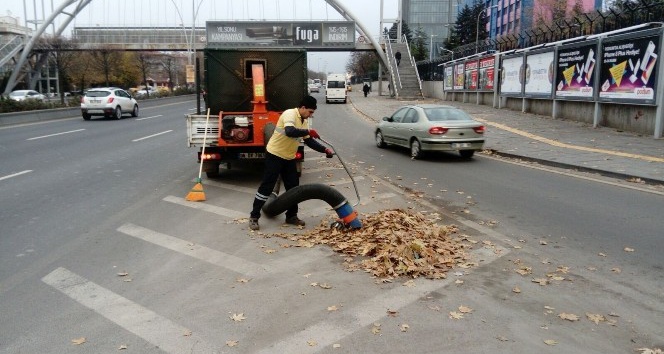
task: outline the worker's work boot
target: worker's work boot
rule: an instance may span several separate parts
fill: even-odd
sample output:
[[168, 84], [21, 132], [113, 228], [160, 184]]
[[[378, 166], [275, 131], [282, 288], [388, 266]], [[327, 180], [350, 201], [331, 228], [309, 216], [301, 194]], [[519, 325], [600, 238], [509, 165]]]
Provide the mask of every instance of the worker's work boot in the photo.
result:
[[259, 228], [258, 219], [256, 218], [250, 218], [249, 223], [249, 228], [254, 231], [259, 230], [260, 226]]
[[305, 226], [305, 222], [297, 217], [298, 216], [294, 216], [292, 217], [286, 218], [286, 223], [289, 224], [299, 226]]

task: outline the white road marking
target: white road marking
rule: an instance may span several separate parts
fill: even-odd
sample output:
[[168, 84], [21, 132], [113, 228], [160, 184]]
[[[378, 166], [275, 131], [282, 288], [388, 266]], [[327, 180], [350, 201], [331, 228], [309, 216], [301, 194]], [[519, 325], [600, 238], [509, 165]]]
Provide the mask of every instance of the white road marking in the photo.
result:
[[161, 117], [164, 115], [156, 115], [154, 116], [145, 117], [139, 118], [134, 119], [138, 121], [143, 120], [151, 119]]
[[15, 177], [28, 173], [32, 172], [34, 170], [25, 170], [23, 171], [9, 175], [8, 175], [1, 177], [0, 176], [0, 181], [3, 180], [8, 179], [14, 177]]
[[248, 212], [240, 212], [233, 210], [204, 203], [198, 202], [190, 202], [183, 198], [172, 196], [167, 196], [162, 200], [184, 206], [195, 209], [201, 210], [234, 219], [248, 218]]
[[42, 278], [42, 281], [63, 293], [82, 305], [92, 310], [121, 327], [158, 347], [168, 353], [214, 353], [216, 349], [195, 333], [185, 336], [184, 333], [189, 333], [188, 329], [137, 304], [64, 268], [60, 267]]
[[[225, 189], [228, 189], [236, 191], [242, 192], [254, 195], [257, 191], [258, 187], [251, 188], [239, 186], [227, 183], [211, 180], [206, 180], [204, 184], [205, 185], [207, 185]], [[191, 181], [196, 182], [196, 178]]]
[[58, 133], [52, 134], [36, 137], [25, 139], [29, 141], [31, 140], [35, 140], [45, 138], [62, 135], [77, 132], [83, 131], [86, 129], [78, 129], [76, 130], [69, 131]]
[[161, 135], [174, 131], [172, 130], [169, 130], [162, 132], [151, 135], [136, 139], [132, 140], [132, 142], [135, 142], [147, 139]]
[[206, 262], [221, 267], [228, 269], [241, 274], [254, 276], [266, 272], [266, 269], [259, 264], [249, 261], [233, 255], [222, 252], [200, 245], [168, 235], [145, 228], [130, 223], [121, 226], [116, 230], [122, 233], [145, 241]]

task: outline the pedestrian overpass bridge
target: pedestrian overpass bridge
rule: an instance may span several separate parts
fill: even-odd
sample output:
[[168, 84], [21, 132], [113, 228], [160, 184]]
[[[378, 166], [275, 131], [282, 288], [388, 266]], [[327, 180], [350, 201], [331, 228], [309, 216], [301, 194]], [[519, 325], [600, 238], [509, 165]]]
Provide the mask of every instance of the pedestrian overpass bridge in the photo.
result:
[[[285, 37], [275, 29], [267, 41], [264, 33], [266, 26], [279, 27], [278, 22], [254, 21], [243, 21], [247, 35], [252, 32], [251, 39], [241, 40], [237, 43], [209, 43], [213, 36], [208, 37], [210, 30], [210, 23], [206, 24], [207, 28], [178, 26], [179, 27], [74, 27], [72, 37], [77, 43], [77, 47], [69, 50], [95, 50], [106, 49], [128, 51], [197, 51], [207, 48], [273, 48], [276, 42], [277, 47], [290, 37], [292, 42], [291, 48], [300, 48], [312, 51], [375, 51], [383, 65], [392, 74], [392, 70], [385, 52], [385, 43], [381, 43], [377, 37], [373, 37], [362, 24], [345, 7], [335, 0], [323, 0], [331, 7], [339, 13], [348, 23], [352, 23], [352, 31], [346, 32], [352, 36], [352, 42], [339, 43], [308, 41], [298, 41], [299, 32], [292, 29]], [[52, 35], [59, 36], [82, 9], [93, 0], [63, 0], [61, 5], [34, 31], [28, 29], [29, 33], [16, 33], [14, 28], [4, 28], [0, 23], [0, 70], [14, 61], [15, 65], [8, 80], [4, 93], [11, 92], [19, 80], [19, 76], [26, 75], [27, 59], [32, 56], [34, 64], [27, 74], [29, 78], [29, 86], [33, 88], [40, 75], [41, 68], [44, 64], [50, 48], [38, 39], [60, 14], [65, 20]], [[331, 21], [326, 27], [324, 20], [321, 30], [331, 36], [339, 34], [332, 33], [335, 21]], [[298, 20], [297, 23], [307, 30], [307, 21]], [[257, 31], [248, 27], [247, 22], [253, 22], [252, 27], [259, 27]], [[282, 37], [275, 40], [275, 34]], [[235, 21], [225, 21], [230, 24]]]

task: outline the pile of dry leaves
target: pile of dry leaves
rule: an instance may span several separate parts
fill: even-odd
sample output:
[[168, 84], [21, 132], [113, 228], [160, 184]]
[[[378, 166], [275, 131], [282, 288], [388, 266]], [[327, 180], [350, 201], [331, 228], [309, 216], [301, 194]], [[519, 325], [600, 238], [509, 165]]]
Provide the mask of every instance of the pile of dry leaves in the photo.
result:
[[[329, 221], [323, 221], [318, 227], [303, 234], [278, 234], [278, 236], [297, 242], [298, 247], [310, 247], [317, 243], [327, 245], [335, 251], [348, 255], [345, 265], [349, 271], [363, 269], [380, 278], [391, 278], [403, 276], [414, 277], [424, 277], [437, 279], [446, 277], [446, 272], [457, 264], [465, 263], [469, 256], [464, 250], [465, 246], [460, 239], [451, 237], [458, 230], [455, 225], [441, 226], [436, 224], [434, 218], [427, 218], [422, 214], [400, 209], [391, 209], [372, 214], [361, 214], [363, 228], [356, 230], [340, 230], [330, 227]], [[355, 255], [361, 259], [356, 262]]]

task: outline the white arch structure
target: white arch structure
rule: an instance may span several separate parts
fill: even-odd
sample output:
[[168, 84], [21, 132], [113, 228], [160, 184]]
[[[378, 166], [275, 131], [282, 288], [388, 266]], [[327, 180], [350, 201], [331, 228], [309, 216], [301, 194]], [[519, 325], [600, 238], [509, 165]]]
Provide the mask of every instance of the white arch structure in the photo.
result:
[[[63, 14], [67, 16], [67, 18], [58, 29], [54, 35], [59, 36], [82, 9], [86, 7], [92, 0], [64, 0], [62, 4], [45, 20], [26, 44], [7, 83], [5, 94], [11, 92], [16, 85], [16, 81], [20, 72], [39, 37], [55, 19], [58, 15]], [[384, 68], [389, 68], [387, 58], [380, 45], [362, 23], [349, 11], [341, 4], [334, 0], [323, 0], [328, 4], [348, 21], [354, 21], [358, 26], [361, 35], [368, 39], [376, 51], [381, 61]], [[65, 11], [70, 5], [76, 4], [72, 12]]]

